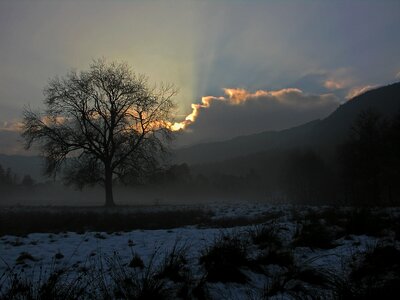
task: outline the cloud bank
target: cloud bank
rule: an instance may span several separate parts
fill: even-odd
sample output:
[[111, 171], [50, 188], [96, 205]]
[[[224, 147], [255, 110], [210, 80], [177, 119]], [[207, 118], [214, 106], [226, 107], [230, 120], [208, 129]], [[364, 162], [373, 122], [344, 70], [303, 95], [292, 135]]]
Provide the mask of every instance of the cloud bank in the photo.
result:
[[355, 87], [349, 90], [348, 94], [346, 95], [346, 99], [350, 100], [351, 99], [368, 91], [378, 87], [378, 85], [365, 85], [367, 86], [363, 86]]
[[[308, 94], [297, 88], [287, 88], [276, 90], [257, 90], [253, 92], [242, 88], [224, 88], [222, 96], [206, 96], [201, 98], [201, 102], [191, 104], [191, 112], [181, 121], [170, 125], [173, 130], [178, 131], [176, 143], [176, 147], [207, 141], [223, 140], [242, 135], [246, 135], [269, 130], [280, 130], [303, 124], [309, 121], [325, 117], [338, 107], [340, 100], [335, 94]], [[20, 138], [18, 139], [21, 124], [17, 122], [2, 122], [0, 126], [0, 144], [2, 153], [24, 153]], [[359, 93], [354, 89], [353, 93]]]
[[175, 130], [180, 129], [177, 145], [187, 145], [199, 142], [225, 139], [237, 136], [270, 130], [280, 130], [298, 125], [316, 119], [325, 117], [335, 109], [340, 103], [339, 98], [333, 94], [324, 94], [318, 95], [305, 93], [301, 90], [296, 88], [288, 88], [270, 91], [264, 90], [258, 90], [253, 92], [240, 88], [224, 88], [224, 96], [210, 96], [202, 97], [200, 104], [192, 104], [192, 111], [182, 122], [178, 122], [173, 125]]

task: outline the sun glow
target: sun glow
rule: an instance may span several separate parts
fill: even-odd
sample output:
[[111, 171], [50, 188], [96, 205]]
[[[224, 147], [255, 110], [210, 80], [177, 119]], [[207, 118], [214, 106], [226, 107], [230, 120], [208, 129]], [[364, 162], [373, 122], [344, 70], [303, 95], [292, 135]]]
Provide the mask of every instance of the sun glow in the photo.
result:
[[197, 104], [191, 104], [192, 112], [186, 116], [184, 120], [180, 122], [176, 122], [170, 126], [170, 130], [175, 131], [185, 130], [189, 126], [195, 122], [199, 115], [200, 110], [209, 108], [212, 102], [217, 101], [221, 101], [226, 102], [231, 105], [240, 105], [244, 103], [249, 100], [255, 99], [259, 97], [273, 95], [274, 91], [270, 92], [263, 90], [258, 90], [253, 93], [251, 93], [244, 89], [238, 88], [224, 88], [223, 90], [226, 96], [214, 97], [216, 96], [205, 96], [201, 98], [201, 103]]
[[184, 121], [179, 122], [175, 122], [174, 124], [169, 127], [173, 131], [177, 131], [186, 129], [188, 126], [195, 122], [198, 116], [201, 109], [205, 109], [209, 107], [212, 101], [226, 101], [225, 97], [220, 96], [222, 97], [204, 96], [206, 97], [202, 97], [201, 102], [200, 104], [191, 104], [192, 111], [190, 114], [186, 116]]

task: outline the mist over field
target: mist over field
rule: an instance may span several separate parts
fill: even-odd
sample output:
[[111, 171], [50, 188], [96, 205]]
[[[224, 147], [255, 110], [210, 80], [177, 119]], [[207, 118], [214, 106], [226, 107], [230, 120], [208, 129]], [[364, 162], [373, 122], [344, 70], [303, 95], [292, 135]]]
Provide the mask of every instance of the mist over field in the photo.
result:
[[400, 40], [396, 38], [400, 24], [400, 2], [392, 1], [191, 1], [4, 1], [0, 5], [0, 299], [199, 299], [400, 299]]

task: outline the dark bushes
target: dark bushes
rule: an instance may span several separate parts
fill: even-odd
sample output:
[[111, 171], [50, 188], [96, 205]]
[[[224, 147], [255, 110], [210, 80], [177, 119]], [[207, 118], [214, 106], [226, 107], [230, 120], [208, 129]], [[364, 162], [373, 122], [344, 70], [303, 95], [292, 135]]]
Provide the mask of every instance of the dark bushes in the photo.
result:
[[276, 223], [264, 223], [266, 224], [258, 225], [254, 226], [254, 227], [250, 232], [250, 236], [253, 243], [257, 245], [261, 248], [274, 247], [280, 247], [282, 246], [282, 242], [279, 236], [279, 231], [283, 229], [281, 227], [280, 229]]
[[211, 282], [232, 282], [243, 283], [247, 282], [247, 278], [243, 273], [240, 268], [250, 265], [247, 254], [247, 243], [241, 239], [238, 235], [226, 234], [222, 234], [215, 240], [214, 244], [204, 250], [199, 260], [200, 264], [204, 265], [207, 272], [206, 279]]
[[352, 268], [348, 277], [346, 280], [339, 280], [335, 288], [335, 296], [339, 299], [398, 299], [400, 292], [400, 251], [393, 245], [378, 244], [377, 246], [369, 250], [365, 253], [359, 254], [355, 256], [356, 261]]
[[[50, 232], [57, 233], [67, 231], [73, 231], [77, 232], [88, 231], [103, 231], [107, 232], [126, 231], [137, 229], [165, 229], [210, 222], [211, 212], [198, 209], [171, 211], [147, 212], [125, 212], [123, 207], [108, 211], [92, 209], [88, 210], [76, 208], [63, 210], [62, 208], [53, 210], [39, 209], [41, 210], [16, 210], [14, 211], [0, 210], [0, 230], [0, 235], [22, 235], [31, 233]], [[24, 223], [19, 221], [24, 219]]]
[[333, 231], [329, 228], [320, 220], [316, 221], [308, 222], [303, 224], [299, 224], [292, 243], [296, 247], [300, 246], [303, 247], [317, 248], [328, 249], [333, 248], [337, 245], [334, 244], [335, 235]]

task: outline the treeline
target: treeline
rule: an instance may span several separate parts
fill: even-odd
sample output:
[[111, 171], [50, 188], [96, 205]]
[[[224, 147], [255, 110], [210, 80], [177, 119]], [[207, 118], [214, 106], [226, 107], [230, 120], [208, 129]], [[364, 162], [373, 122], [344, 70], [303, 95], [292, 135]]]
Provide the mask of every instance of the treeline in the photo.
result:
[[142, 186], [143, 190], [157, 188], [163, 190], [164, 196], [168, 197], [168, 195], [211, 197], [222, 197], [226, 199], [253, 199], [266, 200], [277, 203], [288, 202], [316, 204], [320, 202], [333, 202], [335, 194], [334, 185], [335, 177], [329, 166], [312, 150], [290, 150], [277, 153], [271, 152], [260, 154], [262, 158], [256, 157], [244, 157], [220, 163], [195, 166], [190, 167], [186, 164], [174, 165], [165, 170], [161, 170], [149, 177], [147, 183]]
[[389, 120], [371, 110], [361, 112], [352, 127], [346, 140], [333, 150], [329, 148], [329, 152], [336, 155], [328, 155], [326, 149], [308, 149], [275, 150], [237, 158], [221, 162], [190, 166], [186, 164], [174, 165], [166, 169], [157, 171], [148, 177], [145, 187], [160, 188], [167, 194], [190, 194], [200, 196], [220, 196], [259, 199], [267, 200], [278, 203], [286, 202], [304, 204], [334, 204], [364, 206], [395, 206], [400, 204], [400, 115]]
[[[252, 199], [269, 201], [273, 203], [322, 204], [333, 204], [363, 206], [400, 206], [400, 114], [393, 118], [388, 119], [370, 109], [361, 113], [355, 121], [343, 143], [332, 147], [319, 148], [277, 149], [219, 162], [195, 165], [179, 164], [158, 169], [144, 176], [136, 177], [127, 186], [133, 186], [138, 193], [134, 196], [156, 202], [167, 202], [171, 199], [186, 199], [190, 201], [205, 199], [238, 199], [243, 200]], [[2, 197], [10, 191], [24, 191], [35, 186], [38, 192], [40, 187], [44, 190], [50, 188], [55, 182], [36, 184], [29, 174], [19, 178], [10, 168], [6, 169], [0, 165], [0, 189]]]
[[341, 167], [341, 176], [346, 200], [356, 205], [366, 205], [370, 206], [383, 205], [400, 205], [400, 114], [389, 120], [371, 110], [362, 112], [352, 127], [350, 136], [347, 142], [339, 146], [338, 153], [339, 163]]
[[21, 178], [23, 179], [21, 179], [13, 172], [11, 168], [7, 168], [5, 169], [0, 163], [0, 190], [8, 190], [16, 188], [23, 186], [24, 187], [32, 187], [35, 183], [35, 182], [30, 175], [26, 175]]

